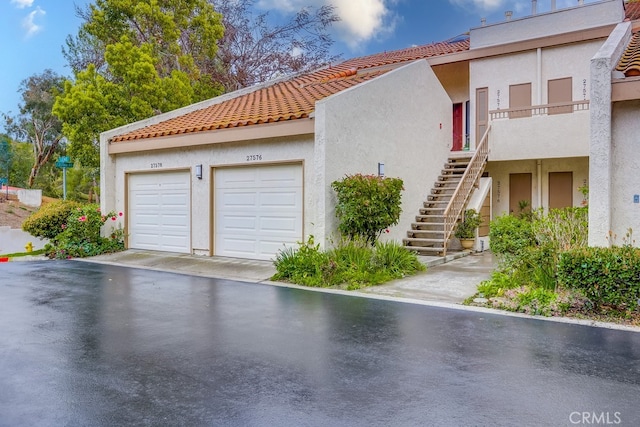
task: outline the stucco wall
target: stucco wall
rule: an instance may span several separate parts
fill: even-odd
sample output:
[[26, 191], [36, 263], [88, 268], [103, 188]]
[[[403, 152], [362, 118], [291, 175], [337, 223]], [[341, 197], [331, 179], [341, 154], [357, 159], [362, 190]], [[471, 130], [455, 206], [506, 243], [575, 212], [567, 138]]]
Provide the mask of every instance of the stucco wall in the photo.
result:
[[426, 61], [418, 61], [388, 73], [376, 79], [318, 102], [316, 108], [316, 189], [319, 193], [318, 224], [326, 224], [326, 229], [318, 231], [319, 243], [336, 237], [335, 196], [330, 184], [350, 173], [376, 174], [379, 161], [385, 164], [385, 176], [403, 178], [405, 188], [402, 205], [403, 211], [399, 225], [393, 228], [388, 238], [399, 240], [406, 237], [406, 232], [430, 190], [446, 160], [452, 143], [452, 102]]
[[589, 161], [587, 157], [579, 158], [548, 159], [540, 161], [540, 167], [536, 160], [531, 160], [496, 162], [488, 162], [486, 170], [493, 179], [492, 203], [494, 217], [508, 213], [509, 209], [509, 173], [532, 173], [532, 208], [536, 209], [541, 207], [548, 208], [549, 191], [548, 176], [550, 172], [573, 172], [573, 206], [581, 206], [583, 199], [582, 193], [577, 188], [588, 184], [588, 175]]
[[[616, 243], [619, 245], [623, 243], [622, 239], [629, 228], [636, 233], [635, 246], [640, 246], [640, 195], [640, 147], [638, 136], [640, 132], [640, 100], [613, 103], [613, 114], [612, 133], [613, 147], [612, 162], [615, 166], [612, 170], [611, 197], [611, 231], [618, 236]], [[634, 201], [634, 196], [638, 196], [638, 203]]]
[[[470, 67], [471, 108], [475, 113], [475, 92], [477, 88], [488, 87], [489, 110], [509, 109], [509, 87], [516, 84], [531, 83], [532, 105], [543, 105], [548, 103], [548, 81], [554, 79], [572, 77], [572, 96], [574, 101], [589, 99], [590, 83], [590, 59], [600, 47], [602, 41], [593, 41], [576, 44], [535, 50], [472, 61]], [[569, 114], [529, 117], [514, 119], [497, 119], [492, 122], [491, 144], [491, 160], [515, 160], [529, 158], [574, 157], [587, 155], [589, 148], [589, 112], [579, 111]], [[471, 141], [475, 143], [475, 114], [471, 116]]]
[[[617, 26], [603, 45], [591, 60], [591, 75], [590, 140], [590, 179], [589, 222], [589, 246], [608, 246], [612, 243], [606, 239], [613, 226], [612, 219], [614, 208], [612, 196], [613, 192], [613, 178], [615, 171], [613, 160], [612, 139], [612, 128], [613, 124], [611, 98], [612, 90], [611, 85], [612, 71], [621, 56], [631, 37], [631, 23], [625, 22]], [[633, 173], [636, 171], [627, 171]]]
[[589, 3], [579, 6], [548, 12], [500, 23], [471, 29], [471, 48], [477, 48], [531, 39], [586, 29], [611, 24], [616, 24], [624, 20], [624, 10], [621, 0], [607, 0], [595, 3]]
[[[273, 164], [282, 162], [303, 161], [305, 187], [304, 198], [304, 235], [313, 233], [314, 193], [309, 183], [313, 183], [313, 135], [290, 137], [279, 140], [271, 139], [183, 148], [174, 150], [162, 150], [111, 156], [116, 159], [113, 170], [114, 180], [109, 186], [115, 188], [103, 201], [103, 209], [125, 211], [125, 185], [126, 173], [145, 172], [161, 172], [165, 170], [188, 169], [192, 172], [191, 187], [191, 223], [192, 249], [194, 253], [209, 254], [211, 236], [210, 221], [212, 213], [211, 204], [211, 167], [235, 165], [241, 166]], [[195, 167], [198, 163], [203, 165], [203, 176], [202, 180], [195, 178]], [[247, 161], [248, 155], [260, 155], [263, 159], [259, 162]]]

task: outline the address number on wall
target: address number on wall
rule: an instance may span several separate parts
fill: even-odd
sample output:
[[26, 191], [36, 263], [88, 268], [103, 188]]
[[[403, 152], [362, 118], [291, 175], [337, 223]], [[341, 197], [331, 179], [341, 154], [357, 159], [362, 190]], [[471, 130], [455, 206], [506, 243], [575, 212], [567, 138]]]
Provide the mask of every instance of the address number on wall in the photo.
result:
[[253, 154], [251, 155], [247, 155], [246, 157], [246, 161], [255, 161], [262, 160], [262, 154]]
[[162, 168], [162, 163], [151, 163], [150, 166], [153, 169], [158, 168]]

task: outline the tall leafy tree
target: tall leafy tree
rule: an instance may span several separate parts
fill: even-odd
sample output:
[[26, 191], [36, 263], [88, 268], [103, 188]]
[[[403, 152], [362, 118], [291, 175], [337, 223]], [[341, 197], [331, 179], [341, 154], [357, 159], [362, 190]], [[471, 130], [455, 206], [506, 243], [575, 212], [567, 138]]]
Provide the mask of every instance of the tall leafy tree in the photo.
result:
[[59, 149], [63, 143], [62, 122], [51, 112], [56, 97], [63, 89], [65, 78], [48, 69], [42, 73], [34, 75], [22, 81], [19, 90], [22, 97], [22, 101], [19, 106], [20, 113], [16, 116], [3, 115], [5, 120], [5, 129], [15, 140], [27, 141], [32, 145], [34, 157], [33, 164], [27, 182], [28, 187], [33, 187], [36, 178], [40, 170], [52, 157]]
[[206, 0], [98, 0], [82, 12], [87, 20], [81, 26], [78, 37], [67, 42], [67, 58], [74, 67], [87, 66], [83, 69], [75, 69], [75, 81], [67, 81], [54, 106], [54, 112], [64, 123], [64, 131], [70, 142], [69, 153], [85, 166], [99, 167], [99, 154], [98, 139], [101, 132], [122, 125], [181, 107], [222, 93], [222, 86], [213, 82], [210, 76], [202, 74], [196, 63], [216, 55], [217, 43], [223, 32], [220, 16]]
[[76, 8], [76, 13], [84, 21], [76, 37], [68, 37], [63, 53], [74, 71], [75, 81], [66, 83], [64, 91], [55, 104], [54, 111], [64, 123], [64, 131], [70, 141], [69, 153], [86, 166], [99, 167], [98, 139], [100, 132], [215, 96], [223, 92], [265, 81], [277, 76], [318, 67], [334, 59], [328, 54], [332, 41], [328, 33], [329, 26], [338, 19], [332, 6], [302, 9], [291, 21], [277, 24], [267, 14], [253, 15], [256, 0], [97, 0], [85, 8]]
[[[278, 76], [315, 69], [340, 58], [329, 54], [333, 41], [329, 33], [330, 26], [339, 20], [334, 6], [326, 5], [319, 8], [307, 7], [301, 9], [289, 20], [275, 19], [267, 13], [256, 14], [256, 0], [208, 0], [215, 10], [222, 15], [223, 35], [215, 44], [201, 44], [202, 32], [194, 31], [194, 26], [181, 28], [179, 50], [163, 42], [164, 50], [160, 51], [166, 68], [171, 69], [177, 62], [177, 52], [189, 52], [194, 60], [188, 66], [194, 66], [203, 85], [215, 82], [220, 83], [229, 91], [266, 81]], [[107, 44], [115, 43], [123, 34], [140, 41], [159, 40], [157, 36], [163, 25], [149, 25], [150, 19], [141, 19], [132, 18], [138, 9], [137, 2], [131, 0], [109, 1], [97, 1], [96, 6], [76, 7], [76, 15], [85, 22], [75, 37], [68, 36], [63, 53], [72, 69], [77, 72], [87, 69], [92, 63], [100, 74], [105, 71], [104, 52]], [[140, 6], [141, 10], [150, 10], [149, 6]], [[123, 15], [130, 25], [123, 25]], [[151, 31], [144, 30], [151, 27]]]

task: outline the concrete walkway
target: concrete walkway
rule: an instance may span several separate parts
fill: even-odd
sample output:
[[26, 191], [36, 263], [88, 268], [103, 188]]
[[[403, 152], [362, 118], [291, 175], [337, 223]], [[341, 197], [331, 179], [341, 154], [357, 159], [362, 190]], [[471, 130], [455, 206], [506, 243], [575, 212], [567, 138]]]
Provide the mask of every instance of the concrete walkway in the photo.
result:
[[420, 300], [438, 301], [458, 304], [476, 293], [477, 284], [490, 278], [492, 272], [495, 268], [495, 261], [493, 256], [489, 251], [457, 258], [449, 262], [428, 267], [427, 271], [416, 275], [401, 279], [381, 285], [359, 290], [360, 293], [375, 294], [401, 298], [408, 298]]
[[[489, 278], [494, 268], [494, 259], [490, 252], [465, 256], [461, 253], [449, 255], [446, 261], [437, 257], [420, 257], [421, 262], [428, 266], [427, 271], [381, 285], [354, 291], [354, 294], [375, 295], [459, 304], [471, 295], [475, 294], [477, 285], [482, 281]], [[152, 270], [259, 283], [270, 283], [287, 286], [299, 287], [295, 285], [271, 282], [269, 280], [276, 272], [272, 262], [218, 257], [212, 257], [139, 250], [129, 250], [122, 252], [97, 256], [80, 260], [90, 262], [119, 265]]]

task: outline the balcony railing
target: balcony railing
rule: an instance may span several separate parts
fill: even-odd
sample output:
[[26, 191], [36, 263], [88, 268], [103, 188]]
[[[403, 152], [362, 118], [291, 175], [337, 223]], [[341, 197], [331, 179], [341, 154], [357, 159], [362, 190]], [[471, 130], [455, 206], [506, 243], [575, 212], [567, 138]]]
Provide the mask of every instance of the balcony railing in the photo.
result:
[[581, 101], [575, 101], [567, 103], [558, 103], [534, 106], [495, 110], [489, 111], [490, 120], [509, 119], [537, 116], [542, 116], [571, 113], [579, 111], [585, 111], [589, 110], [589, 100], [585, 100]]
[[444, 253], [446, 256], [446, 251], [447, 243], [468, 200], [484, 169], [489, 153], [489, 137], [491, 129], [491, 125], [489, 125], [479, 144], [476, 147], [475, 152], [448, 204], [444, 214]]

